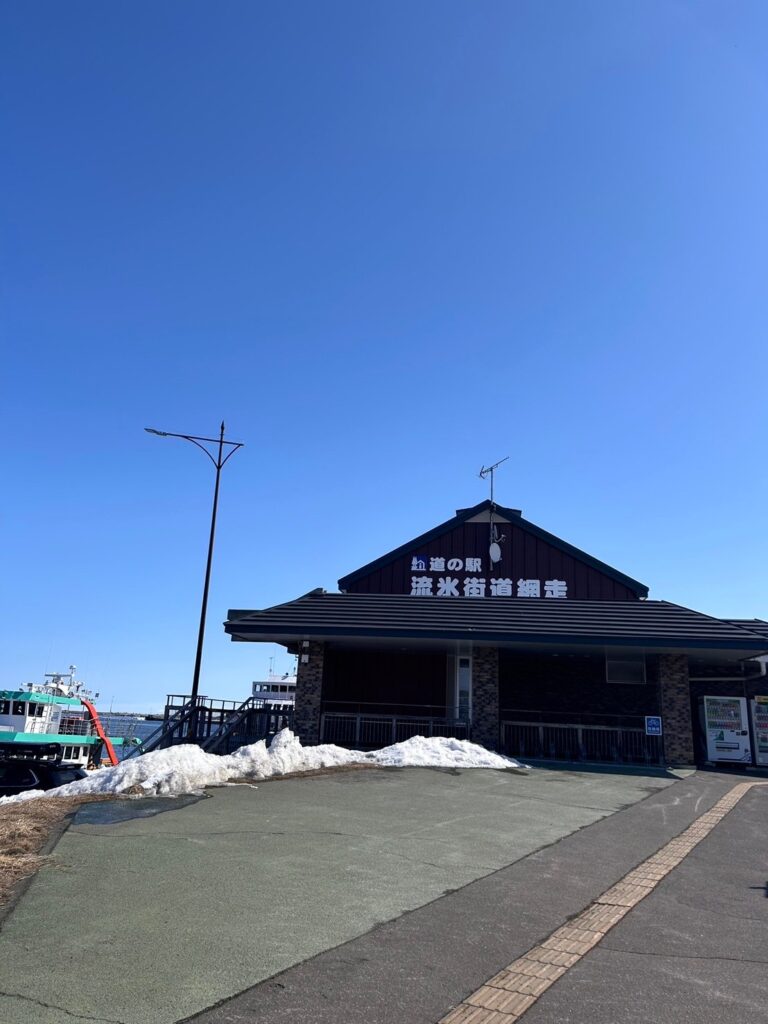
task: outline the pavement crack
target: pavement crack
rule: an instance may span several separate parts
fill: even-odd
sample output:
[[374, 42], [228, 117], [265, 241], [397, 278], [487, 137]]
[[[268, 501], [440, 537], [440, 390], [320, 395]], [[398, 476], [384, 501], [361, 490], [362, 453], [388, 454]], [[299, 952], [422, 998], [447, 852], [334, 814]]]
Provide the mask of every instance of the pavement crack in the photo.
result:
[[649, 950], [637, 950], [614, 947], [602, 940], [596, 948], [604, 951], [647, 957], [645, 956], [667, 959], [699, 960], [713, 962], [719, 961], [768, 965], [768, 960], [752, 959], [740, 957], [716, 956], [654, 952]]
[[8, 992], [0, 990], [0, 996], [17, 999], [21, 1001], [37, 1005], [43, 1008], [50, 1009], [61, 1012], [74, 1019], [97, 1022], [100, 1024], [131, 1024], [129, 1022], [114, 1018], [109, 1018], [84, 1014], [78, 1014], [62, 1006], [48, 1003], [36, 998], [19, 993], [13, 992]]
[[[714, 909], [707, 907], [703, 907], [698, 903], [683, 899], [673, 894], [670, 897], [678, 906], [701, 913], [710, 915], [719, 919], [724, 917], [739, 921], [753, 921], [764, 922], [764, 915], [759, 915], [755, 916], [744, 913], [732, 913], [719, 907]], [[685, 863], [685, 859], [677, 866], [681, 867]], [[764, 890], [765, 886], [758, 886], [759, 890]]]

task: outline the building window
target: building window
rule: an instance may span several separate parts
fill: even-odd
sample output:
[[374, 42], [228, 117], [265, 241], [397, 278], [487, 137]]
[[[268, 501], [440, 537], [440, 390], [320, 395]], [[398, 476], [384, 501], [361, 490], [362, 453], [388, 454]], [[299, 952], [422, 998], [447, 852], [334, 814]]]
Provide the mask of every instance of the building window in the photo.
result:
[[642, 685], [646, 683], [646, 667], [645, 654], [641, 652], [629, 651], [614, 651], [606, 655], [606, 681], [610, 684], [617, 684]]

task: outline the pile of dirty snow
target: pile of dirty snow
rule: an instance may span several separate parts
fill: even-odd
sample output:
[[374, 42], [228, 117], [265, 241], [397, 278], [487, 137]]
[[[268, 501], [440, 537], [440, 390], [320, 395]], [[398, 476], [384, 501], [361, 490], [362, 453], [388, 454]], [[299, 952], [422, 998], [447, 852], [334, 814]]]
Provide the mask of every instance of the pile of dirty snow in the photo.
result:
[[367, 764], [402, 767], [472, 768], [506, 769], [521, 766], [516, 760], [494, 753], [468, 741], [438, 737], [426, 738], [421, 736], [372, 752], [352, 751], [329, 744], [305, 747], [289, 729], [283, 729], [273, 739], [268, 748], [263, 740], [224, 756], [206, 753], [197, 745], [180, 745], [134, 757], [115, 766], [94, 771], [85, 778], [45, 793], [40, 790], [0, 799], [0, 804], [21, 801], [42, 796], [76, 796], [90, 794], [126, 794], [132, 796], [175, 796], [199, 793], [207, 787], [222, 786], [235, 779], [267, 779], [274, 776], [351, 764]]

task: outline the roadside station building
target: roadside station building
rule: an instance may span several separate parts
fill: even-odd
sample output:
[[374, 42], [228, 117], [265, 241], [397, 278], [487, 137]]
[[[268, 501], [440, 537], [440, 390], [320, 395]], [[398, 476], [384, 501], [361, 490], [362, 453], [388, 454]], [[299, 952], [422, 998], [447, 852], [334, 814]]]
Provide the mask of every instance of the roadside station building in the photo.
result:
[[648, 587], [524, 519], [519, 511], [484, 501], [340, 579], [338, 594], [318, 589], [287, 603], [260, 610], [231, 610], [224, 628], [234, 641], [279, 643], [298, 656], [295, 724], [303, 743], [332, 742], [359, 747], [378, 747], [419, 734], [462, 737], [516, 755], [576, 760], [684, 764], [707, 760], [699, 726], [699, 698], [706, 694], [751, 698], [768, 692], [761, 655], [768, 653], [768, 623], [760, 620], [723, 620], [664, 601], [647, 600]]

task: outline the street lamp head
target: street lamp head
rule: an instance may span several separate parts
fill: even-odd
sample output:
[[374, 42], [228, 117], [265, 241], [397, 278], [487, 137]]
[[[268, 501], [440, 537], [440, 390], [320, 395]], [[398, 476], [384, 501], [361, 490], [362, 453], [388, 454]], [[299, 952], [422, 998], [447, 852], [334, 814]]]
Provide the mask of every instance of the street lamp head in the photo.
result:
[[145, 427], [145, 431], [158, 436], [168, 436], [168, 433], [153, 428]]

